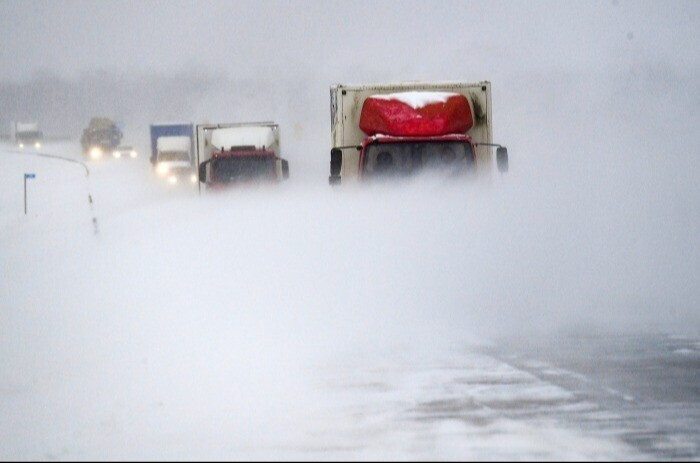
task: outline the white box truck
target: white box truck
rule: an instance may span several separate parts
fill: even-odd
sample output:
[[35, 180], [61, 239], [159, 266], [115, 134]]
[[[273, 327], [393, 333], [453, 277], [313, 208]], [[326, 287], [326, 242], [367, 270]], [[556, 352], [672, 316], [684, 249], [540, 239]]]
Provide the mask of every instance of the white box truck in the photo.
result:
[[190, 183], [197, 183], [196, 169], [194, 162], [194, 124], [187, 122], [179, 122], [175, 123], [154, 123], [150, 125], [151, 155], [150, 160], [158, 177], [166, 180], [171, 184], [176, 184], [182, 181]]
[[368, 85], [333, 85], [330, 89], [332, 140], [329, 183], [333, 185], [349, 182], [358, 182], [381, 178], [411, 176], [430, 171], [448, 172], [482, 177], [491, 175], [493, 163], [492, 147], [497, 147], [497, 164], [501, 172], [507, 171], [508, 163], [507, 149], [492, 142], [492, 111], [490, 82], [452, 82], [422, 83], [418, 82]]
[[37, 122], [23, 122], [13, 121], [11, 124], [11, 139], [16, 143], [18, 147], [22, 149], [26, 147], [39, 149], [42, 145], [43, 138], [43, 134]]

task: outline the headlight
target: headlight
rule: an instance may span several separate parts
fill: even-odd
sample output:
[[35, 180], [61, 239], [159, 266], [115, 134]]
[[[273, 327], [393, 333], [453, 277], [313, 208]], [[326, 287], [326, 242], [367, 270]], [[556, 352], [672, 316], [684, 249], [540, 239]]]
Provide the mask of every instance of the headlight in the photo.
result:
[[41, 144], [40, 142], [36, 142], [34, 145], [36, 149], [40, 149], [41, 148]]
[[24, 143], [19, 143], [19, 148], [24, 148]]
[[176, 184], [178, 181], [177, 177], [175, 176], [171, 176], [168, 178], [168, 182], [172, 184]]
[[115, 151], [114, 150], [113, 155], [116, 158], [120, 158], [121, 156], [121, 152], [119, 151]]
[[197, 175], [196, 174], [192, 174], [190, 177], [191, 184], [192, 183], [197, 183], [198, 179]]
[[169, 171], [169, 169], [167, 165], [162, 164], [158, 164], [156, 170], [158, 174], [163, 175], [167, 175]]
[[103, 152], [101, 148], [97, 147], [92, 147], [89, 152], [90, 157], [93, 159], [99, 159], [103, 156]]
[[130, 157], [132, 158], [136, 158], [137, 156], [137, 152], [134, 150], [133, 149], [130, 153]]

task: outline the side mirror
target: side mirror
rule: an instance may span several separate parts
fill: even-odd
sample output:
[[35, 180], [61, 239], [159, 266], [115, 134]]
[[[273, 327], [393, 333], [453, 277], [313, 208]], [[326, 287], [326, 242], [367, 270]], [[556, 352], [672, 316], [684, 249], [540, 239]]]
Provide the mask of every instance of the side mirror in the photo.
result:
[[330, 173], [331, 177], [338, 176], [340, 175], [342, 164], [342, 150], [338, 148], [331, 149]]
[[204, 183], [206, 183], [206, 177], [207, 171], [206, 173], [206, 168], [209, 161], [206, 161], [199, 164], [198, 172], [199, 182]]
[[283, 159], [281, 160], [282, 174], [284, 180], [285, 180], [289, 178], [289, 164], [287, 160]]
[[508, 172], [508, 167], [509, 163], [508, 158], [508, 152], [506, 147], [498, 147], [496, 155], [497, 157], [497, 164], [499, 171], [503, 173]]

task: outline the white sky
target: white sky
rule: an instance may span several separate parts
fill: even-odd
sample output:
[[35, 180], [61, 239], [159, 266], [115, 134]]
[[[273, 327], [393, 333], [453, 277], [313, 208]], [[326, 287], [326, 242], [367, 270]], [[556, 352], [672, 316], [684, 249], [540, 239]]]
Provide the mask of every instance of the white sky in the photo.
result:
[[559, 67], [575, 69], [615, 65], [633, 58], [671, 64], [675, 67], [697, 69], [700, 64], [700, 1], [651, 2], [609, 1], [563, 2], [455, 2], [445, 1], [426, 3], [422, 1], [389, 2], [265, 1], [130, 1], [0, 0], [0, 80], [22, 81], [40, 70], [71, 76], [95, 69], [126, 69], [144, 73], [175, 71], [196, 67], [238, 76], [254, 76], [266, 71], [291, 76], [321, 73], [341, 82], [352, 67], [370, 68], [391, 78], [405, 76], [419, 78], [463, 78], [465, 74], [493, 75], [495, 71], [523, 67], [546, 70]]

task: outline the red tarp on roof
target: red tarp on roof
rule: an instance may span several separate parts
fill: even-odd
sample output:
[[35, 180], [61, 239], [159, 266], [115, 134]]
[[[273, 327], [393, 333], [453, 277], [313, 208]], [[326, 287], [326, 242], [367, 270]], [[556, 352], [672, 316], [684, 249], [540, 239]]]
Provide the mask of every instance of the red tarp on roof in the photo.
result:
[[451, 94], [444, 99], [432, 99], [428, 98], [423, 106], [416, 108], [405, 102], [416, 96], [415, 92], [406, 98], [402, 98], [403, 94], [396, 94], [397, 98], [390, 98], [381, 95], [368, 97], [364, 102], [359, 123], [360, 129], [368, 135], [382, 134], [396, 136], [434, 136], [450, 134], [465, 134], [473, 125], [473, 116], [469, 102], [465, 96], [460, 94]]

